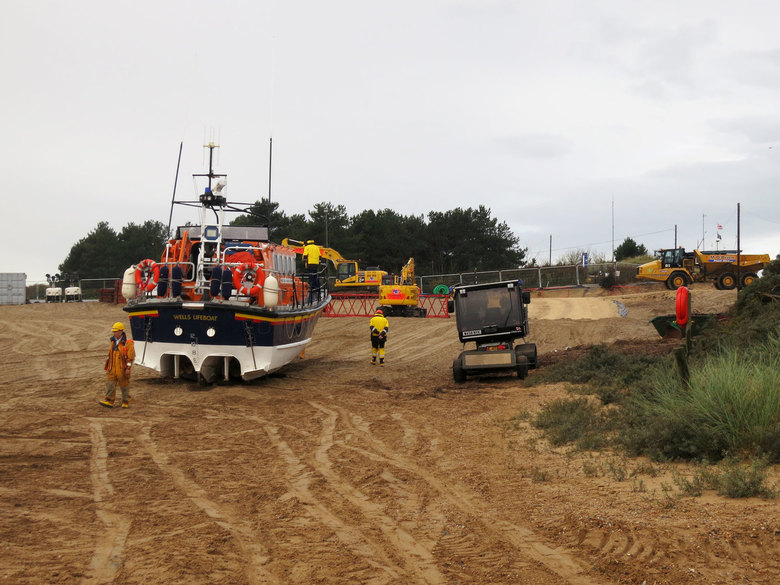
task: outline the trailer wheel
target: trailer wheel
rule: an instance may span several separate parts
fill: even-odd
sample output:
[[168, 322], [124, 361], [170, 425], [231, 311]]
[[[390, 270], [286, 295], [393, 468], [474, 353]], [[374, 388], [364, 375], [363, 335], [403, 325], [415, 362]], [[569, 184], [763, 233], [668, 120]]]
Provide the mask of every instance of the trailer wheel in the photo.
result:
[[754, 282], [758, 278], [757, 274], [753, 273], [748, 273], [742, 276], [742, 285], [743, 287], [748, 286]]
[[529, 366], [527, 358], [523, 355], [516, 357], [517, 363], [516, 367], [517, 375], [519, 379], [523, 379], [527, 378]]
[[737, 283], [735, 275], [731, 273], [724, 273], [720, 275], [718, 282], [723, 290], [731, 290], [735, 288]]
[[459, 357], [453, 361], [453, 367], [452, 365], [453, 373], [453, 378], [456, 383], [463, 383], [466, 379], [466, 374], [462, 366], [462, 359]]
[[681, 287], [687, 285], [687, 279], [686, 274], [680, 271], [676, 271], [671, 274], [667, 280], [667, 287], [671, 290], [676, 290]]

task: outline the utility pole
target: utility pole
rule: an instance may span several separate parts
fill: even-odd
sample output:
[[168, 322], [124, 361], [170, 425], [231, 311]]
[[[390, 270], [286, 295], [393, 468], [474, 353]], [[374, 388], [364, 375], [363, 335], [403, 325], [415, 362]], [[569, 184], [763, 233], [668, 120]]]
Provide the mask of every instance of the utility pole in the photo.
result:
[[702, 251], [705, 247], [705, 242], [704, 244], [705, 236], [705, 214], [702, 214], [702, 233], [701, 248], [700, 248]]
[[552, 266], [552, 233], [549, 237], [549, 265]]
[[613, 195], [612, 202], [612, 258], [613, 264], [615, 261], [615, 248], [614, 227], [614, 197]]
[[740, 203], [737, 203], [737, 289], [739, 292], [742, 288], [741, 269], [741, 256], [740, 227]]

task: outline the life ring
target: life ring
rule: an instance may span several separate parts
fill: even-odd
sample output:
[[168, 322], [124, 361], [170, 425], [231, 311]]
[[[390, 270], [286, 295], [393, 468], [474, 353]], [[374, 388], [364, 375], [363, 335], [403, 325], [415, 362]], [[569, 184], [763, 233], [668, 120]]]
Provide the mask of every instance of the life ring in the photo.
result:
[[681, 327], [685, 327], [689, 320], [689, 301], [690, 297], [688, 288], [684, 286], [677, 289], [676, 304], [676, 316], [677, 324]]
[[233, 270], [233, 283], [235, 288], [239, 294], [254, 296], [259, 295], [262, 290], [262, 286], [264, 279], [264, 272], [262, 268], [262, 263], [259, 267], [253, 262], [243, 262], [240, 266]]
[[160, 265], [155, 262], [151, 259], [148, 258], [143, 260], [136, 266], [135, 277], [136, 284], [139, 290], [144, 291], [150, 291], [154, 289], [158, 282], [160, 277]]

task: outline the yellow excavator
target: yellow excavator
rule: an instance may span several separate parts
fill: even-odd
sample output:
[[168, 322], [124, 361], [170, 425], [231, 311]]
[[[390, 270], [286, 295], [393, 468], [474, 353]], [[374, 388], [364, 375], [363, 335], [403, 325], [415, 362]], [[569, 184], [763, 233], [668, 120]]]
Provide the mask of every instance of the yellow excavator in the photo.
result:
[[[357, 261], [345, 259], [340, 253], [331, 248], [320, 247], [320, 253], [321, 257], [331, 261], [336, 270], [336, 277], [334, 285], [334, 290], [358, 292], [375, 292], [382, 283], [383, 279], [387, 277], [387, 272], [379, 269], [359, 270]], [[297, 254], [303, 254], [304, 245], [302, 241], [286, 238], [281, 241], [283, 246], [295, 250]]]
[[770, 262], [770, 256], [766, 254], [739, 254], [735, 250], [712, 251], [698, 251], [687, 252], [682, 248], [658, 250], [658, 259], [637, 267], [636, 279], [664, 282], [668, 288], [674, 290], [694, 282], [712, 281], [716, 288], [722, 290], [733, 290], [741, 280], [742, 287], [751, 284], [757, 277], [757, 272]]
[[410, 258], [401, 270], [400, 275], [392, 275], [384, 277], [383, 282], [379, 289], [379, 305], [385, 316], [422, 317], [427, 317], [427, 310], [419, 306], [420, 288], [415, 284], [414, 269], [414, 259]]

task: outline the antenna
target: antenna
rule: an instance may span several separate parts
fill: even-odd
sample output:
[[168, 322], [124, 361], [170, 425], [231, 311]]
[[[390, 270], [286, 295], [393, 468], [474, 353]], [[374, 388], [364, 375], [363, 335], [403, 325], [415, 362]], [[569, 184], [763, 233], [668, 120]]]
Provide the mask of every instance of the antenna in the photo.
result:
[[170, 237], [171, 235], [171, 228], [173, 209], [174, 204], [177, 185], [182, 152], [183, 144], [181, 140], [179, 152], [174, 184], [168, 225], [167, 230], [167, 236]]
[[269, 139], [269, 164], [268, 187], [268, 202], [271, 203], [271, 189], [272, 181], [271, 183], [272, 175], [272, 136]]

